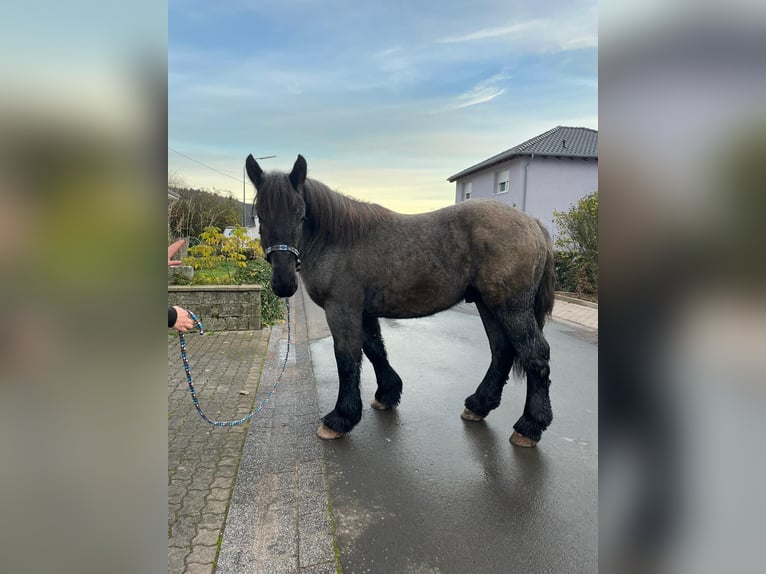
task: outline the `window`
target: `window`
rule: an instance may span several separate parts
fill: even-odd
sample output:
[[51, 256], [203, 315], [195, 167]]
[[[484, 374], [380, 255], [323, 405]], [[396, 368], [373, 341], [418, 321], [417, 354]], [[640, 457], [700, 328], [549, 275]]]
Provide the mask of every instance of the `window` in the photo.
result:
[[497, 194], [506, 193], [509, 189], [509, 170], [505, 170], [496, 172], [496, 182], [497, 180], [495, 191], [494, 193]]
[[470, 199], [471, 198], [472, 190], [472, 182], [466, 182], [462, 183], [462, 200], [465, 201]]

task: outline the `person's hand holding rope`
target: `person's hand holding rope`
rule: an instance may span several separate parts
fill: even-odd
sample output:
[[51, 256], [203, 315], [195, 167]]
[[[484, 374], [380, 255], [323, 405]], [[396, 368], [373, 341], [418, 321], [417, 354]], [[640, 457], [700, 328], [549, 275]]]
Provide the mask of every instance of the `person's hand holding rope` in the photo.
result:
[[[168, 326], [173, 328], [180, 332], [186, 332], [191, 330], [194, 328], [195, 324], [193, 319], [188, 311], [178, 306], [169, 307], [169, 313]], [[173, 312], [176, 315], [173, 317]]]

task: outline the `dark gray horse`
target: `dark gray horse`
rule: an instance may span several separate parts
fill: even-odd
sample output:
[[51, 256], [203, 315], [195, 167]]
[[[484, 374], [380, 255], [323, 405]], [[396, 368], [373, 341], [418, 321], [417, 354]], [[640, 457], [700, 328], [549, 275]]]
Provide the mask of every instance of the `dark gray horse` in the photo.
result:
[[522, 417], [515, 423], [511, 443], [520, 446], [534, 446], [553, 419], [549, 397], [549, 346], [541, 329], [553, 306], [554, 262], [550, 236], [539, 221], [500, 202], [473, 200], [425, 214], [401, 215], [378, 205], [361, 202], [339, 194], [318, 181], [307, 179], [307, 161], [299, 155], [290, 174], [263, 171], [251, 154], [246, 161], [247, 174], [257, 189], [255, 209], [260, 222], [261, 240], [272, 268], [271, 288], [279, 297], [289, 297], [296, 292], [298, 270], [311, 299], [324, 309], [333, 340], [339, 378], [339, 392], [335, 409], [323, 417], [317, 434], [324, 439], [340, 438], [361, 420], [362, 404], [359, 387], [362, 352], [372, 362], [378, 386], [372, 406], [383, 411], [399, 404], [403, 382], [388, 362], [378, 318], [407, 318], [427, 316], [446, 309], [464, 300], [476, 303], [489, 340], [492, 358], [488, 371], [474, 393], [465, 400], [464, 420], [480, 421], [498, 406], [511, 368], [527, 374], [527, 396]]

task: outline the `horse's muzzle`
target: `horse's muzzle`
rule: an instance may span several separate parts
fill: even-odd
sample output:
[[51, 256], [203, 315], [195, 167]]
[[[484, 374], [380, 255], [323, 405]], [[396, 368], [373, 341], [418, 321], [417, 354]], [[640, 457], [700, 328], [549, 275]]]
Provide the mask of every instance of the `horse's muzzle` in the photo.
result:
[[272, 280], [272, 290], [278, 297], [283, 298], [291, 297], [297, 290], [297, 280], [289, 284], [282, 283], [276, 284]]
[[271, 279], [271, 286], [272, 290], [278, 297], [283, 298], [292, 296], [296, 292], [298, 285], [298, 278], [297, 273], [278, 273], [274, 272]]
[[299, 262], [297, 250], [288, 246], [280, 245], [266, 249], [270, 252], [267, 256], [272, 268], [271, 286], [272, 290], [278, 297], [283, 298], [292, 296], [296, 292], [298, 285], [298, 276], [297, 274]]

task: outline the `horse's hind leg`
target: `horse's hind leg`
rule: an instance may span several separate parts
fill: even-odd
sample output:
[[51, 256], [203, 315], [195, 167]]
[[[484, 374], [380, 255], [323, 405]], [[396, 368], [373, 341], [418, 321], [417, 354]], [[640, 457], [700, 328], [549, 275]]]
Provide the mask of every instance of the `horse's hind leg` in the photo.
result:
[[540, 440], [542, 432], [549, 426], [553, 418], [549, 394], [550, 381], [549, 373], [550, 348], [534, 316], [533, 311], [530, 309], [518, 312], [506, 311], [500, 312], [499, 316], [505, 327], [508, 336], [518, 355], [516, 365], [526, 372], [527, 382], [527, 392], [523, 414], [514, 425], [514, 431], [510, 440], [514, 445], [532, 447]]
[[393, 369], [388, 361], [383, 339], [381, 335], [379, 322], [378, 318], [365, 315], [363, 319], [364, 340], [363, 345], [363, 351], [372, 364], [375, 372], [378, 388], [371, 406], [378, 410], [387, 410], [398, 405], [400, 401], [402, 390], [402, 380]]
[[490, 367], [475, 392], [465, 400], [465, 410], [461, 416], [464, 420], [475, 421], [481, 420], [500, 404], [503, 387], [506, 383], [515, 355], [515, 351], [508, 338], [502, 324], [494, 313], [488, 309], [480, 299], [476, 303], [489, 341], [492, 357]]

